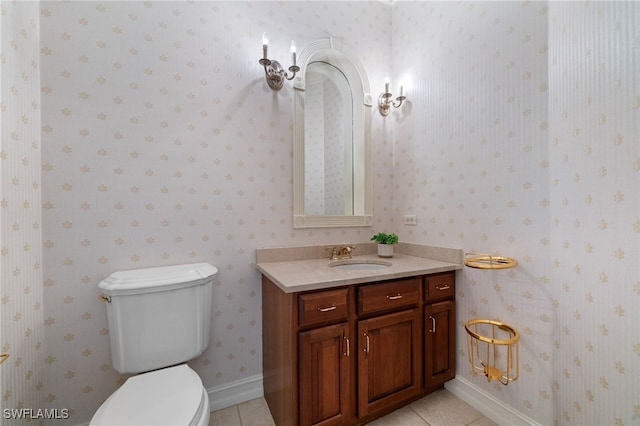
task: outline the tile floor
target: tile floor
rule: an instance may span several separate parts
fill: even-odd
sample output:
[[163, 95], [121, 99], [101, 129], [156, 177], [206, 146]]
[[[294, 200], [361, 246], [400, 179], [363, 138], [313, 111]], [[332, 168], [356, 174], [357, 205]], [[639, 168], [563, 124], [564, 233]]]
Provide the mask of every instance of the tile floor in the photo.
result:
[[[370, 423], [371, 426], [491, 426], [496, 424], [469, 405], [458, 398], [445, 389], [433, 393], [400, 409]], [[258, 398], [241, 404], [223, 409], [212, 413], [209, 425], [222, 426], [275, 426], [264, 398]]]

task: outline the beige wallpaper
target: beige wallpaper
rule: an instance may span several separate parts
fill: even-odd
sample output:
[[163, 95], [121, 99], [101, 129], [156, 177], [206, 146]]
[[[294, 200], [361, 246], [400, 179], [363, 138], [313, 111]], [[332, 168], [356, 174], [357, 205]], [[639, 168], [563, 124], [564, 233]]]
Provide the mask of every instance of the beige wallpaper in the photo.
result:
[[[211, 347], [192, 364], [209, 389], [261, 374], [261, 332], [259, 276], [253, 267], [255, 247], [368, 241], [372, 231], [397, 230], [403, 241], [504, 254], [520, 260], [517, 270], [489, 272], [465, 269], [458, 275], [459, 375], [540, 424], [637, 424], [640, 420], [640, 333], [637, 314], [640, 307], [640, 185], [638, 31], [640, 8], [635, 2], [395, 2], [392, 7], [380, 2], [2, 2], [1, 274], [2, 349], [13, 353], [2, 369], [2, 407], [42, 405], [72, 410], [67, 424], [84, 423], [124, 378], [111, 370], [105, 313], [97, 297], [97, 282], [117, 269], [208, 260], [221, 270], [216, 283]], [[391, 75], [393, 93], [404, 79], [410, 101], [384, 119], [374, 112], [374, 228], [302, 230], [292, 229], [292, 110], [290, 85], [277, 94], [266, 88], [258, 62], [263, 31], [270, 33], [272, 57], [286, 59], [291, 38], [299, 47], [323, 35], [343, 36], [356, 51], [368, 72], [374, 97], [382, 90], [384, 77]], [[497, 318], [521, 331], [521, 378], [507, 387], [471, 377], [466, 358], [463, 323], [474, 317]], [[418, 226], [401, 226], [403, 214], [417, 214]]]
[[44, 407], [44, 381], [43, 376], [44, 340], [43, 317], [44, 303], [42, 283], [42, 237], [40, 157], [41, 151], [40, 129], [39, 64], [39, 12], [37, 3], [11, 3], [3, 1], [0, 6], [1, 53], [0, 58], [1, 91], [0, 110], [1, 135], [0, 142], [0, 353], [9, 353], [9, 358], [0, 368], [0, 424], [20, 424], [5, 419], [4, 409]]
[[[44, 2], [40, 5], [42, 80], [44, 271], [47, 403], [72, 408], [75, 422], [86, 420], [124, 378], [111, 369], [105, 311], [98, 297], [97, 282], [115, 270], [207, 260], [220, 270], [215, 286], [212, 340], [209, 349], [192, 364], [208, 389], [262, 374], [260, 280], [254, 265], [256, 247], [368, 241], [371, 229], [292, 230], [292, 88], [289, 82], [279, 93], [267, 88], [260, 65], [262, 32], [269, 33], [271, 57], [286, 63], [292, 38], [300, 48], [314, 39], [331, 35], [345, 38], [360, 53], [373, 85], [382, 87], [385, 70], [374, 65], [388, 58], [390, 38], [384, 33], [372, 38], [366, 29], [391, 22], [390, 8], [380, 3], [194, 2]], [[385, 142], [382, 118], [373, 119], [377, 163], [391, 156], [391, 144]], [[377, 223], [390, 224], [391, 213], [382, 209], [389, 204], [391, 190], [380, 190], [376, 201]], [[381, 180], [391, 173], [379, 167]]]
[[559, 303], [554, 308], [557, 318], [552, 339], [559, 358], [553, 364], [550, 399], [558, 398], [554, 405], [554, 419], [567, 423], [638, 424], [640, 420], [640, 352], [640, 265], [640, 64], [640, 5], [636, 1], [616, 4], [604, 3], [586, 4], [575, 7], [561, 3], [550, 5], [550, 55], [553, 59], [549, 74], [550, 102], [550, 197], [551, 207], [549, 240], [552, 268], [550, 281], [559, 285], [554, 294]]
[[[640, 298], [640, 127], [639, 33], [640, 7], [634, 2], [491, 2], [399, 3], [394, 6], [393, 28], [394, 75], [404, 71], [414, 79], [410, 114], [394, 114], [394, 218], [397, 222], [403, 214], [417, 214], [418, 226], [401, 228], [401, 240], [514, 256], [521, 264], [514, 270], [489, 272], [465, 268], [458, 277], [458, 375], [541, 424], [592, 425], [628, 425], [640, 423], [640, 331], [638, 317]], [[507, 386], [470, 376], [463, 323], [476, 317], [498, 319], [521, 331], [521, 377]]]

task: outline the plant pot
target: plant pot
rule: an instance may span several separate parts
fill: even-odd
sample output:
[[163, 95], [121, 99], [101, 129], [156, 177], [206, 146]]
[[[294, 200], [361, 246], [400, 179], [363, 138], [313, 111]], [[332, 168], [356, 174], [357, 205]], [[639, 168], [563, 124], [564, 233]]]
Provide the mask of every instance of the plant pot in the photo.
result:
[[384, 258], [389, 258], [393, 257], [393, 251], [394, 246], [389, 244], [379, 244], [377, 245], [378, 249], [378, 256]]

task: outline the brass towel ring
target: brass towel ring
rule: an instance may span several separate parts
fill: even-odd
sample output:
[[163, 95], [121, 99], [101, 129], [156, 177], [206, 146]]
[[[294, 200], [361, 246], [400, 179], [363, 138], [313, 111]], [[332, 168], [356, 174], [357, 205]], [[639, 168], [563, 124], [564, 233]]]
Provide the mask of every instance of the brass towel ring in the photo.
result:
[[465, 260], [464, 262], [466, 266], [481, 269], [508, 269], [516, 267], [518, 263], [515, 259], [507, 257], [498, 256], [494, 256], [487, 254], [469, 252], [465, 254]]

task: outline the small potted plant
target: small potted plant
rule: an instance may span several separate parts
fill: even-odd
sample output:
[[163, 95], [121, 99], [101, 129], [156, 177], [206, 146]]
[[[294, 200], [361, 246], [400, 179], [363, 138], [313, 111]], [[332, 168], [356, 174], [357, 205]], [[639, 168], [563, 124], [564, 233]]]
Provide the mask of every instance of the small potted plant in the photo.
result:
[[378, 257], [389, 258], [393, 257], [393, 245], [397, 244], [399, 240], [398, 235], [394, 233], [390, 234], [382, 233], [377, 233], [370, 239], [378, 244]]

